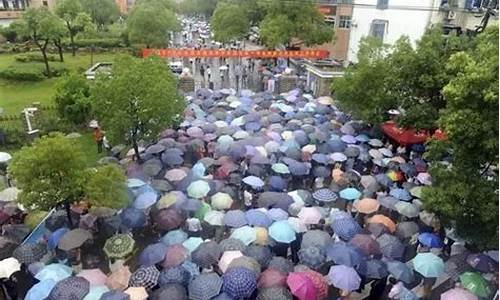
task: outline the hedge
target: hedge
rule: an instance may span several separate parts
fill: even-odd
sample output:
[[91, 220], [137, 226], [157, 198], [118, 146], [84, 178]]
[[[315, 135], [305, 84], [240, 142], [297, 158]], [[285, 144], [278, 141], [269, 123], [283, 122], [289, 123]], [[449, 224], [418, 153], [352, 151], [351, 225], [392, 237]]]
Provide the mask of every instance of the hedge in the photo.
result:
[[[15, 60], [19, 62], [44, 62], [44, 59], [42, 54], [38, 53], [26, 53], [24, 54], [19, 54], [14, 56]], [[47, 55], [48, 62], [49, 61], [56, 61], [58, 60], [56, 56], [54, 55]]]
[[[121, 47], [122, 45], [122, 39], [118, 38], [108, 38], [104, 39], [81, 39], [75, 40], [75, 43], [76, 47], [81, 47], [79, 48], [88, 47], [111, 48], [117, 47]], [[66, 41], [65, 46], [68, 47], [70, 46], [69, 41]]]
[[[4, 69], [0, 70], [0, 78], [8, 80], [19, 81], [40, 81], [46, 78], [45, 67], [43, 63], [14, 63]], [[58, 63], [50, 63], [51, 76], [60, 76], [68, 71], [64, 64]]]

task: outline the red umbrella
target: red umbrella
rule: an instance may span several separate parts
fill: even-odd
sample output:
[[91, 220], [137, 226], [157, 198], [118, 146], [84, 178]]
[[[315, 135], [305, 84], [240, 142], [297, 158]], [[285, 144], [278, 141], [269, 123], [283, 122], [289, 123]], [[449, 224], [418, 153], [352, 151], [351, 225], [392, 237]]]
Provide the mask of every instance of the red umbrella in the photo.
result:
[[258, 288], [284, 287], [286, 287], [287, 283], [286, 284], [287, 275], [284, 273], [276, 269], [272, 268], [268, 268], [263, 272], [261, 274], [258, 281]]
[[300, 300], [304, 300], [317, 299], [317, 295], [318, 293], [314, 284], [310, 278], [302, 273], [294, 272], [288, 275], [287, 279], [287, 283], [293, 295], [297, 297]]
[[397, 127], [396, 123], [392, 121], [389, 121], [382, 124], [381, 128], [384, 133], [392, 139], [399, 143], [399, 144], [404, 145], [418, 144], [426, 142], [429, 137], [428, 132], [424, 131], [419, 131], [418, 133], [415, 129], [409, 128], [405, 129], [403, 128]]
[[181, 226], [184, 221], [184, 220], [181, 216], [176, 210], [169, 208], [165, 209], [161, 209], [153, 218], [156, 225], [158, 229], [167, 231], [170, 230], [175, 229]]

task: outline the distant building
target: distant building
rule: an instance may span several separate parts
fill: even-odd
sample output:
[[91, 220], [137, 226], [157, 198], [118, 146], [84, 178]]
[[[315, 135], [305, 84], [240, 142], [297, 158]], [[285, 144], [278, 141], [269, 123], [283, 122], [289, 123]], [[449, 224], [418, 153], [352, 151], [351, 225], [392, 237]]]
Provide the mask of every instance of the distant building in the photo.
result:
[[56, 0], [0, 0], [0, 26], [6, 26], [16, 19], [20, 18], [23, 11], [30, 7], [40, 7], [45, 6], [52, 10], [55, 6]]

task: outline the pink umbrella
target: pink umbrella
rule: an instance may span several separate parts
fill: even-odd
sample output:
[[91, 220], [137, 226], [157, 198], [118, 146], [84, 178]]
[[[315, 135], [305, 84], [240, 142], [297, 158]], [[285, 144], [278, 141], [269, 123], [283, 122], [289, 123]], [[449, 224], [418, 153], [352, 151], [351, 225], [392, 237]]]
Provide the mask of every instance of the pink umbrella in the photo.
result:
[[298, 215], [298, 218], [302, 220], [305, 224], [318, 224], [322, 217], [321, 213], [318, 208], [314, 207], [302, 207]]
[[457, 288], [451, 289], [442, 294], [441, 295], [440, 299], [443, 300], [478, 300], [478, 297], [472, 293], [465, 289], [458, 287]]
[[261, 274], [258, 281], [258, 288], [267, 288], [286, 287], [287, 283], [287, 275], [284, 273], [276, 269], [272, 268], [268, 268], [263, 272]]
[[300, 300], [304, 300], [317, 299], [317, 291], [315, 286], [311, 279], [305, 275], [297, 272], [294, 272], [289, 274], [286, 281], [293, 295], [297, 297]]
[[109, 275], [106, 282], [106, 286], [107, 286], [111, 289], [116, 289], [123, 290], [127, 288], [128, 287], [128, 283], [131, 276], [131, 273], [128, 266], [122, 266], [116, 271]]
[[165, 258], [163, 262], [163, 267], [165, 268], [174, 267], [180, 265], [188, 258], [189, 254], [188, 249], [187, 249], [181, 244], [174, 244], [176, 245], [169, 246], [166, 251]]
[[233, 260], [239, 257], [242, 257], [243, 255], [241, 251], [225, 251], [221, 257], [218, 264], [220, 269], [223, 271], [221, 272], [226, 272], [227, 269]]
[[85, 278], [89, 282], [91, 287], [97, 286], [101, 286], [105, 285], [108, 278], [100, 269], [94, 268], [96, 269], [89, 269], [83, 270], [77, 274], [77, 276]]
[[317, 292], [317, 296], [319, 300], [327, 298], [329, 289], [329, 285], [327, 281], [324, 276], [320, 273], [312, 270], [308, 270], [300, 273], [308, 277], [312, 282], [316, 288]]

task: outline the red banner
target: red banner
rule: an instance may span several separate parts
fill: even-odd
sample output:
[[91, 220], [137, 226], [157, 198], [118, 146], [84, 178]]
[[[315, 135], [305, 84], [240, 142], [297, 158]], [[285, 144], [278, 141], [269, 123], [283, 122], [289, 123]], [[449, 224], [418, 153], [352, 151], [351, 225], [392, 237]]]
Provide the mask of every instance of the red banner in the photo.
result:
[[188, 58], [217, 57], [233, 57], [264, 58], [326, 58], [329, 56], [329, 52], [325, 50], [303, 50], [293, 51], [271, 50], [221, 50], [199, 49], [201, 50], [183, 49], [167, 48], [165, 49], [142, 49], [142, 53], [143, 57], [154, 56], [165, 57]]

